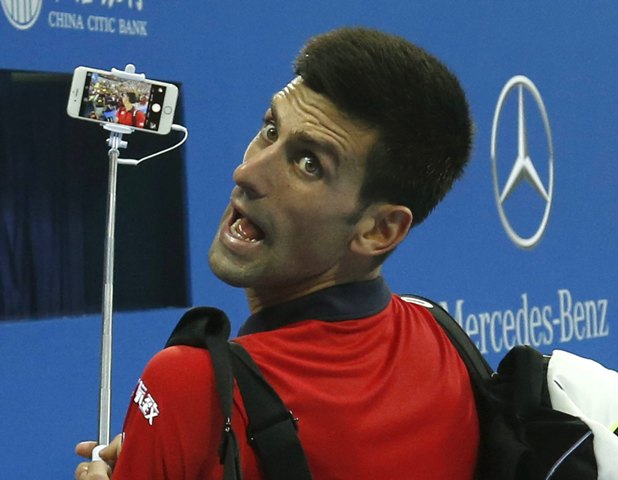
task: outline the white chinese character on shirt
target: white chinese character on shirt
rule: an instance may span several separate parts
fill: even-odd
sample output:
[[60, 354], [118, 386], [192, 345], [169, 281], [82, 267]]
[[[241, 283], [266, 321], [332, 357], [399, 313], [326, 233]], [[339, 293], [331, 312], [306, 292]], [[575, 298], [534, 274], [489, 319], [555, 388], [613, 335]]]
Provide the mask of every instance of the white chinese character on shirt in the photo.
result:
[[150, 425], [153, 425], [154, 420], [159, 414], [158, 404], [156, 402], [141, 379], [140, 379], [136, 388], [133, 402], [137, 404], [140, 410]]
[[136, 388], [135, 392], [134, 401], [135, 403], [140, 404], [143, 400], [146, 393], [147, 393], [147, 389], [143, 382], [140, 379]]

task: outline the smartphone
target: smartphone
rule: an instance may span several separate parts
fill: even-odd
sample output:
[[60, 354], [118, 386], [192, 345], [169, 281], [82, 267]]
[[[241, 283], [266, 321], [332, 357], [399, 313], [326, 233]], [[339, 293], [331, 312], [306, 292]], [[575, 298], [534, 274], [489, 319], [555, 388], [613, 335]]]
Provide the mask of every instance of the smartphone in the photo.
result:
[[112, 72], [80, 66], [74, 70], [67, 108], [68, 115], [74, 118], [101, 123], [111, 122], [129, 126], [137, 130], [159, 134], [169, 134], [172, 125], [178, 96], [178, 88], [173, 84], [147, 79], [142, 79], [137, 76], [127, 78], [119, 74]]

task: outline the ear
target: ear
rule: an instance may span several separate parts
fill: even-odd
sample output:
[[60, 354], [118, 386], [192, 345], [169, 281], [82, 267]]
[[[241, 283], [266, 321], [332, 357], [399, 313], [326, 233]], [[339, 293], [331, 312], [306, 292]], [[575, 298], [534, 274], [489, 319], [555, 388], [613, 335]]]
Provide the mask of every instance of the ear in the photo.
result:
[[410, 209], [402, 205], [384, 204], [369, 207], [357, 225], [357, 231], [350, 245], [352, 251], [359, 254], [372, 256], [376, 256], [385, 254], [397, 247], [406, 236], [412, 224], [413, 216]]

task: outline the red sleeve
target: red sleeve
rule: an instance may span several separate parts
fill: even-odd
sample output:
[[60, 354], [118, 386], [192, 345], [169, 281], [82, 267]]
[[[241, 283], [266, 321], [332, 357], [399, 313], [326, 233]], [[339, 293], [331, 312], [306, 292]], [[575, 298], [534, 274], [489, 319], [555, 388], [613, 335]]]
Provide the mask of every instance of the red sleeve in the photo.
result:
[[137, 111], [135, 117], [135, 126], [142, 128], [144, 127], [146, 118], [145, 114], [141, 111]]
[[180, 346], [167, 348], [159, 353], [148, 363], [132, 395], [124, 426], [125, 438], [121, 454], [114, 471], [113, 480], [134, 480], [138, 479], [161, 480], [175, 480], [203, 478], [222, 478], [217, 451], [220, 444], [223, 421], [219, 406], [208, 352], [198, 348]]

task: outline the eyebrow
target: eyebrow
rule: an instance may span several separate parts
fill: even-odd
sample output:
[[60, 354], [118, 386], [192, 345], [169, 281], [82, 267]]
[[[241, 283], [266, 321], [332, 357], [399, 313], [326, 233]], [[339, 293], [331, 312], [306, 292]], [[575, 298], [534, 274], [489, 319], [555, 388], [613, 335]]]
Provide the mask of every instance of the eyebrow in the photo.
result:
[[[307, 145], [310, 149], [315, 150], [324, 154], [333, 160], [336, 168], [338, 168], [344, 156], [339, 147], [335, 144], [331, 142], [319, 140], [305, 130], [299, 129], [292, 131], [291, 136], [294, 140]], [[280, 120], [273, 97], [270, 107], [270, 111], [276, 125], [280, 125]]]

